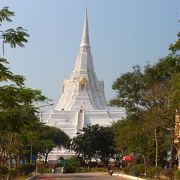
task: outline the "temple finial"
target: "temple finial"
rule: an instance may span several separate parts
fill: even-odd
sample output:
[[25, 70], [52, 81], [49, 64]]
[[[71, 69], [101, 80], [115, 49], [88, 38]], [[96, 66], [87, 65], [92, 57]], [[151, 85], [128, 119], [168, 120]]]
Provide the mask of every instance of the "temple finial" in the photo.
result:
[[81, 47], [84, 46], [88, 46], [89, 47], [90, 46], [89, 41], [89, 36], [88, 21], [87, 13], [87, 9], [86, 7], [85, 12], [84, 24], [82, 38], [80, 47], [81, 45]]

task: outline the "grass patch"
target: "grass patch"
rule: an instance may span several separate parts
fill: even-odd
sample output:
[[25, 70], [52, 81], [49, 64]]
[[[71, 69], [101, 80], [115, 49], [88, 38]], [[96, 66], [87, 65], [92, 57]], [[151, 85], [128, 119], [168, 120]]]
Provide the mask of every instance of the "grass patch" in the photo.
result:
[[42, 168], [40, 172], [41, 173], [52, 173], [52, 168], [50, 167], [46, 167], [48, 168]]

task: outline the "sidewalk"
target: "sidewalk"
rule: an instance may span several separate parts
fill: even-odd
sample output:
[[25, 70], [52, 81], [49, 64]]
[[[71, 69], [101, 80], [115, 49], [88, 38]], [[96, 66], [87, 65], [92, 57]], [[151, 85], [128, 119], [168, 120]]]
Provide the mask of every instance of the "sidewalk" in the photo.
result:
[[38, 176], [39, 175], [36, 175], [32, 176], [24, 180], [33, 180], [37, 178]]
[[124, 174], [119, 174], [121, 173], [116, 174], [118, 173], [114, 173], [111, 175], [116, 176], [122, 177], [134, 180], [147, 180], [142, 178], [137, 177]]

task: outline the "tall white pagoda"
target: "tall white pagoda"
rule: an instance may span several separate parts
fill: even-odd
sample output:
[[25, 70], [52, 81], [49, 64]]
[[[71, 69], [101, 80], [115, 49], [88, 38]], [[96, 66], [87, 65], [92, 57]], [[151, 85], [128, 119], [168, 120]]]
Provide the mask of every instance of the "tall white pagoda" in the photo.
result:
[[[79, 51], [77, 57], [75, 65], [69, 79], [64, 81], [61, 96], [58, 103], [54, 109], [50, 111], [43, 111], [42, 114], [41, 120], [48, 125], [53, 126], [59, 128], [69, 135], [70, 138], [76, 136], [77, 132], [88, 125], [98, 124], [101, 126], [111, 126], [113, 122], [115, 122], [125, 116], [125, 113], [123, 109], [111, 110], [107, 105], [104, 92], [104, 85], [103, 81], [98, 81], [94, 68], [89, 39], [89, 34], [88, 23], [87, 10], [86, 8], [84, 23], [82, 38]], [[58, 159], [58, 151], [56, 154]]]

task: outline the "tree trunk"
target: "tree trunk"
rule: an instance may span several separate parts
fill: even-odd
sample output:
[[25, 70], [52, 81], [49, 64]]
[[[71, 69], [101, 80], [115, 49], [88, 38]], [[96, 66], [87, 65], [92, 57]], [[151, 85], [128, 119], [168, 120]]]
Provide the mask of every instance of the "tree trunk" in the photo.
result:
[[0, 155], [0, 166], [2, 166], [3, 162], [2, 163], [3, 159], [2, 161], [3, 153], [1, 149], [0, 152], [1, 150]]
[[89, 159], [88, 162], [88, 169], [92, 168], [91, 167], [91, 159]]
[[49, 152], [48, 152], [44, 154], [45, 156], [45, 163], [47, 163], [47, 160]]
[[19, 165], [20, 157], [19, 153], [16, 157], [16, 158], [15, 171]]
[[[12, 168], [12, 161], [11, 152], [10, 149], [8, 153], [9, 157], [9, 169]], [[10, 173], [10, 171], [7, 176], [7, 180], [10, 180], [10, 175], [11, 177]]]
[[10, 139], [7, 150], [9, 158], [9, 168], [12, 168], [12, 153], [11, 150], [12, 152], [11, 147], [14, 140], [15, 134], [16, 133], [10, 133], [9, 137]]
[[14, 167], [12, 165], [12, 158], [10, 150], [9, 153], [9, 168], [10, 168]]
[[147, 165], [145, 156], [143, 155], [142, 154], [144, 163], [145, 171], [144, 175], [146, 176], [147, 169]]
[[30, 145], [30, 163], [32, 163], [32, 153], [33, 155], [32, 148], [32, 142]]
[[178, 170], [180, 170], [180, 148], [177, 149], [178, 157]]
[[48, 155], [46, 153], [45, 159], [45, 163], [47, 163], [47, 161]]
[[155, 162], [155, 166], [157, 169], [158, 165], [158, 144], [157, 131], [157, 127], [155, 127], [155, 139], [156, 149]]
[[1, 137], [2, 135], [0, 143], [0, 166], [4, 166], [6, 157], [7, 157], [8, 153], [7, 154], [8, 150], [7, 152], [7, 146], [6, 148], [7, 144], [7, 133], [6, 135], [0, 134]]
[[174, 131], [170, 131], [171, 135], [171, 145], [170, 154], [171, 152], [170, 156], [171, 154], [170, 164], [170, 168], [173, 168], [174, 155], [173, 151], [174, 153]]

